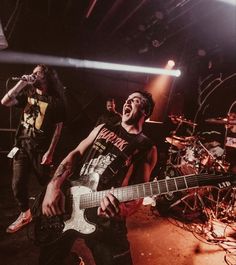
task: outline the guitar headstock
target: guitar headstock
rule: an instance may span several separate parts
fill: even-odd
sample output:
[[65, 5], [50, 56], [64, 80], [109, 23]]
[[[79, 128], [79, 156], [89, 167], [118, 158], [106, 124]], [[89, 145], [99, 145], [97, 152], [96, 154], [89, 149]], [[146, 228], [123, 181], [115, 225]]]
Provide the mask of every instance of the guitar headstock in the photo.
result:
[[217, 185], [220, 189], [229, 187], [231, 186], [235, 186], [236, 184], [236, 174], [230, 173], [226, 173], [221, 175], [220, 174], [219, 180], [222, 179], [222, 181], [219, 181], [217, 184]]

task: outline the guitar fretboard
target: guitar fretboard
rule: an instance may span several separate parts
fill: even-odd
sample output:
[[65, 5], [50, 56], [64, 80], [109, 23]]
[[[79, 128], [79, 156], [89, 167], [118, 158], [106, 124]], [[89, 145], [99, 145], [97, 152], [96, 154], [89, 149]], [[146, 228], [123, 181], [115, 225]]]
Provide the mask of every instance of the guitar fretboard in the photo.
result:
[[[121, 202], [125, 202], [150, 196], [166, 194], [166, 193], [180, 191], [197, 188], [201, 186], [214, 185], [217, 183], [228, 180], [230, 176], [222, 175], [214, 175], [202, 174], [200, 175], [193, 175], [181, 176], [173, 178], [160, 180], [156, 181], [139, 184], [123, 187], [115, 188], [113, 191], [114, 196]], [[105, 190], [103, 191], [93, 192], [80, 195], [80, 209], [92, 208], [100, 205], [101, 200], [110, 190]]]

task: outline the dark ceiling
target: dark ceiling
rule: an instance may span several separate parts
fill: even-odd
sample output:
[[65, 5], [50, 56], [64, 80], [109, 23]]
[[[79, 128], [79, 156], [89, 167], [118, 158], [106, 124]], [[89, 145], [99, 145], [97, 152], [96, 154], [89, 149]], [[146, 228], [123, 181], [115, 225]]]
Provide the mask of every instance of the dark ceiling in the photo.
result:
[[[9, 46], [7, 50], [12, 51], [67, 57], [151, 66], [163, 66], [171, 58], [176, 61], [176, 67], [182, 69], [182, 75], [174, 84], [172, 96], [177, 95], [177, 99], [173, 99], [175, 103], [184, 98], [184, 114], [192, 118], [196, 109], [200, 81], [209, 74], [230, 73], [235, 72], [236, 62], [236, 7], [217, 0], [0, 0], [0, 18]], [[127, 93], [135, 89], [137, 84], [144, 86], [149, 76], [113, 74], [113, 82], [105, 78], [112, 73], [104, 72], [98, 78], [98, 72], [94, 71], [93, 82], [92, 86], [101, 91], [104, 96], [113, 95], [119, 99], [126, 97]], [[72, 69], [59, 69], [64, 82], [67, 87], [78, 85], [77, 79], [72, 85], [74, 78], [65, 78]], [[87, 95], [80, 98], [84, 105], [90, 106], [91, 92]], [[2, 80], [13, 73], [5, 64], [0, 73], [6, 72]], [[115, 82], [114, 79], [126, 79], [127, 83]], [[30, 70], [22, 68], [18, 74], [22, 74]], [[82, 73], [82, 84], [85, 78]], [[82, 91], [80, 95], [86, 92]]]
[[0, 15], [9, 44], [9, 49], [13, 50], [54, 55], [115, 61], [122, 61], [139, 62], [158, 65], [172, 57], [178, 61], [191, 58], [198, 57], [198, 49], [204, 49], [208, 55], [219, 55], [227, 56], [231, 55], [236, 44], [236, 12], [234, 7], [216, 0], [37, 0], [1, 0]]

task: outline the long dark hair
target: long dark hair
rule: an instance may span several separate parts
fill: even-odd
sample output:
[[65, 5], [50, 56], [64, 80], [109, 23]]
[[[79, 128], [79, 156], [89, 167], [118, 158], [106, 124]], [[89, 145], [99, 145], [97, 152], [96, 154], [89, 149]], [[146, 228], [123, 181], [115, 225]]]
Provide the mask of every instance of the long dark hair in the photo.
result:
[[43, 64], [40, 64], [37, 66], [41, 67], [44, 73], [47, 85], [47, 93], [51, 96], [55, 98], [60, 98], [64, 99], [64, 88], [62, 82], [61, 82], [57, 73], [54, 69]]

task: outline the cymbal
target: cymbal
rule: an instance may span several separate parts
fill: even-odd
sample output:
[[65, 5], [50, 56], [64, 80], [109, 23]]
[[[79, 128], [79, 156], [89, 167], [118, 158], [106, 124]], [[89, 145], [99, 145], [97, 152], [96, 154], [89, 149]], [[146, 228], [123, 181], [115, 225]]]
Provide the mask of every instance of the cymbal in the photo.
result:
[[150, 118], [146, 119], [148, 120], [145, 120], [146, 123], [159, 124], [163, 124], [163, 122], [150, 120]]
[[174, 122], [184, 123], [189, 125], [192, 126], [196, 126], [198, 125], [190, 120], [185, 119], [183, 116], [181, 116], [169, 115], [169, 118]]
[[178, 135], [173, 135], [172, 138], [176, 140], [183, 141], [185, 141], [185, 137], [177, 136]]
[[[178, 149], [182, 149], [185, 148], [185, 143], [183, 142], [179, 139], [180, 140], [173, 138], [175, 137], [166, 137], [166, 141], [172, 145], [176, 146]], [[180, 136], [179, 138], [181, 138]]]
[[223, 118], [219, 117], [217, 118], [210, 118], [205, 120], [206, 122], [215, 124], [230, 125], [236, 125], [236, 120], [231, 120], [227, 118]]
[[202, 132], [201, 134], [203, 137], [208, 136], [216, 135], [220, 135], [223, 133], [216, 131], [204, 131], [206, 132]]
[[185, 141], [189, 142], [190, 141], [194, 141], [200, 137], [194, 136], [187, 136], [183, 138], [185, 139]]
[[181, 141], [188, 142], [196, 140], [197, 136], [181, 136], [173, 135], [172, 137], [177, 140]]

